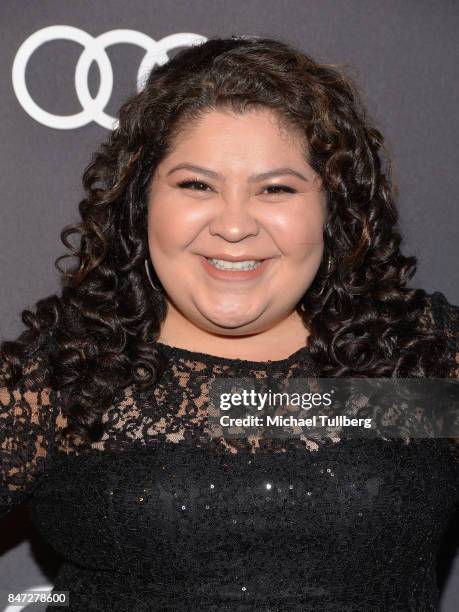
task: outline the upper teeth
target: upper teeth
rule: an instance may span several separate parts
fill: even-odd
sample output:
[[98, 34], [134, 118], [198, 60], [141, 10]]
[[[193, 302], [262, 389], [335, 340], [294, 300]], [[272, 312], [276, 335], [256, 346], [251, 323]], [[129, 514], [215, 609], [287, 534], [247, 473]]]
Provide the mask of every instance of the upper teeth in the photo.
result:
[[248, 269], [254, 269], [260, 265], [262, 261], [253, 260], [239, 261], [235, 262], [212, 258], [207, 258], [210, 263], [216, 267], [229, 270], [233, 269], [235, 270]]

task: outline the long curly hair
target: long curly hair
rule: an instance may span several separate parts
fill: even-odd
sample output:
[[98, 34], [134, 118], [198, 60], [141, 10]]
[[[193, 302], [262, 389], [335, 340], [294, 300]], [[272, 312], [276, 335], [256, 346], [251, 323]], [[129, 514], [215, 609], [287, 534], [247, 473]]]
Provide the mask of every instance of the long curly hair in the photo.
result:
[[[135, 384], [142, 390], [156, 383], [165, 365], [156, 343], [168, 308], [163, 293], [153, 290], [145, 273], [144, 260], [149, 258], [147, 230], [147, 193], [155, 167], [171, 149], [182, 128], [209, 110], [225, 108], [240, 113], [255, 107], [273, 109], [279, 118], [300, 133], [307, 144], [312, 168], [321, 176], [327, 199], [327, 218], [324, 230], [324, 255], [316, 277], [296, 307], [309, 331], [309, 348], [324, 377], [446, 377], [450, 368], [445, 338], [425, 325], [426, 291], [405, 287], [417, 268], [417, 257], [401, 255], [390, 160], [382, 135], [368, 115], [354, 81], [335, 65], [320, 63], [284, 41], [261, 37], [233, 36], [225, 39], [214, 38], [182, 50], [165, 64], [152, 69], [141, 91], [131, 96], [120, 108], [118, 125], [100, 146], [84, 171], [82, 180], [86, 196], [79, 204], [81, 222], [64, 227], [60, 238], [69, 252], [57, 258], [55, 264], [62, 275], [62, 292], [37, 301], [34, 313], [24, 309], [21, 318], [27, 327], [15, 341], [2, 342], [3, 382], [13, 384], [23, 375], [25, 363], [46, 351], [46, 382], [65, 393], [64, 414], [69, 418], [68, 430], [97, 439], [102, 434], [101, 415], [126, 385]], [[78, 259], [72, 269], [62, 270], [58, 263], [69, 256]], [[80, 234], [79, 247], [74, 247], [67, 238], [74, 233]]]

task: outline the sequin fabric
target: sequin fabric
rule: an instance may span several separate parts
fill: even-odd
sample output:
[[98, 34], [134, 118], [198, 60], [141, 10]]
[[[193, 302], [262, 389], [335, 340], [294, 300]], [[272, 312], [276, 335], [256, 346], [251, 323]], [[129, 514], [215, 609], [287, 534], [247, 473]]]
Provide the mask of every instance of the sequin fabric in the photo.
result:
[[[142, 394], [133, 386], [121, 390], [116, 402], [104, 414], [106, 429], [101, 441], [91, 444], [61, 436], [66, 421], [61, 411], [59, 390], [30, 387], [26, 373], [15, 389], [0, 389], [0, 444], [1, 456], [0, 517], [24, 500], [29, 503], [33, 522], [46, 541], [65, 559], [54, 582], [54, 591], [69, 590], [69, 611], [178, 612], [304, 611], [309, 612], [427, 612], [440, 610], [436, 571], [438, 552], [459, 501], [458, 464], [448, 439], [418, 439], [406, 444], [401, 440], [365, 439], [330, 440], [319, 445], [307, 439], [270, 443], [252, 438], [249, 444], [234, 444], [209, 437], [206, 428], [207, 383], [216, 376], [276, 379], [317, 375], [315, 363], [306, 346], [283, 361], [261, 362], [228, 359], [161, 345], [169, 365], [155, 388]], [[438, 292], [431, 295], [430, 319], [447, 334], [453, 360], [458, 349], [459, 309]], [[38, 359], [29, 367], [42, 368]]]

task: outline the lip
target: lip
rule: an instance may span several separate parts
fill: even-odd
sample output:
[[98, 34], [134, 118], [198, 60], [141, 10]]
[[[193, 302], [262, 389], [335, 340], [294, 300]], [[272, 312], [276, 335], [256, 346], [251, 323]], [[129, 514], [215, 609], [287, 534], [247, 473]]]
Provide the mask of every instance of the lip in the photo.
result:
[[249, 254], [243, 254], [238, 256], [234, 256], [227, 254], [222, 253], [213, 254], [209, 255], [203, 254], [204, 258], [205, 257], [235, 262], [242, 261], [248, 261], [252, 260], [261, 261], [268, 258], [261, 258], [260, 256]]
[[[205, 271], [212, 277], [219, 280], [231, 280], [235, 281], [256, 279], [262, 275], [270, 265], [272, 261], [272, 258], [263, 259], [260, 265], [256, 269], [250, 270], [233, 271], [227, 270], [219, 270], [207, 261], [206, 256], [200, 255], [199, 258]], [[249, 257], [245, 256], [237, 259], [229, 259], [227, 255], [226, 257], [220, 256], [213, 256], [217, 259], [226, 259], [229, 261], [242, 261], [252, 259], [258, 259], [255, 257]]]

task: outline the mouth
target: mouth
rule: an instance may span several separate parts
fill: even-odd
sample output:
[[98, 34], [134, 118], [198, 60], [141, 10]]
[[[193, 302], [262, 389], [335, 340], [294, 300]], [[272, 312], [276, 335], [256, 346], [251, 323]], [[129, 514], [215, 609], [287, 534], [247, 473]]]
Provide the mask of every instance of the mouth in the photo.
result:
[[259, 277], [267, 269], [273, 258], [258, 259], [254, 257], [227, 259], [213, 257], [199, 256], [205, 270], [214, 278], [224, 280], [247, 280]]
[[265, 259], [249, 259], [249, 258], [238, 261], [234, 261], [210, 257], [206, 257], [207, 261], [217, 269], [226, 270], [232, 270], [236, 271], [245, 270], [251, 270], [255, 269], [260, 266]]

